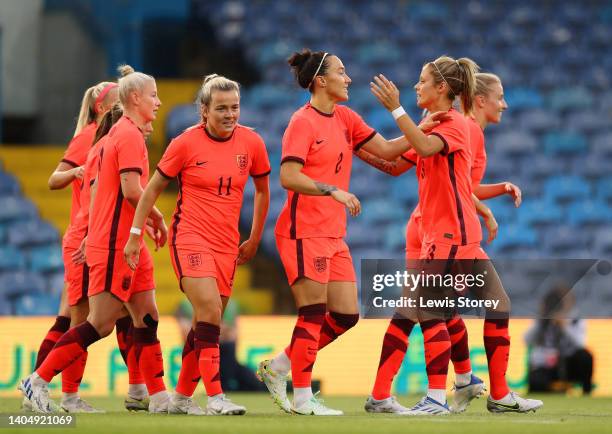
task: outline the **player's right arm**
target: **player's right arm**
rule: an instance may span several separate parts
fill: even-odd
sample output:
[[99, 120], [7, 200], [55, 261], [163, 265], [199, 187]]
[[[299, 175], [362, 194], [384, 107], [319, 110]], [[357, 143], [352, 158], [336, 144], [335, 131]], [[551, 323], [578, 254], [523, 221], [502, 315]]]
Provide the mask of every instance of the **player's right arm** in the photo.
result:
[[399, 157], [393, 161], [388, 161], [376, 156], [360, 147], [360, 149], [354, 153], [356, 156], [369, 165], [389, 175], [396, 177], [404, 173], [409, 170], [414, 166], [413, 162], [401, 157]]
[[[133, 201], [137, 194], [135, 206], [136, 209], [132, 225], [132, 229], [133, 227], [144, 231], [148, 216], [152, 219], [153, 226], [155, 231], [156, 244], [163, 246], [165, 243], [165, 237], [158, 240], [157, 228], [161, 225], [165, 226], [162, 215], [154, 205], [160, 194], [167, 186], [170, 180], [166, 178], [156, 171], [143, 192], [139, 183], [139, 174], [136, 172], [129, 172], [122, 174], [122, 189], [127, 200], [134, 205]], [[140, 240], [141, 236], [131, 232], [127, 243], [124, 249], [124, 254], [126, 261], [132, 270], [135, 270], [138, 263], [140, 247]], [[128, 198], [124, 189], [124, 175], [135, 174], [138, 188], [132, 186], [130, 181], [127, 187], [134, 190], [127, 190], [133, 195], [131, 199]]]
[[76, 179], [82, 179], [84, 170], [82, 166], [78, 166], [76, 167], [62, 160], [51, 175], [48, 181], [48, 186], [50, 190], [63, 189]]
[[349, 192], [344, 191], [335, 186], [314, 180], [302, 172], [303, 163], [291, 160], [288, 160], [282, 163], [280, 171], [280, 181], [283, 188], [302, 194], [316, 196], [330, 196], [339, 202], [346, 206], [352, 216], [357, 216], [361, 211], [361, 206], [359, 201], [355, 195]]

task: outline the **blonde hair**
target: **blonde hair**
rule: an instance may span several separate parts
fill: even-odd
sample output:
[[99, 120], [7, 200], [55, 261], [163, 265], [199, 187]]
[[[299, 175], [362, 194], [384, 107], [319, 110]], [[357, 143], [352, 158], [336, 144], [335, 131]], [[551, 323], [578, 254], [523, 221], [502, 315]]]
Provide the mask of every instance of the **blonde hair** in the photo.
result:
[[480, 68], [474, 61], [468, 58], [460, 58], [456, 60], [448, 56], [441, 56], [435, 60], [426, 64], [429, 68], [433, 76], [435, 84], [446, 83], [449, 90], [447, 96], [453, 102], [458, 95], [461, 100], [461, 105], [463, 113], [470, 113], [472, 109], [476, 86], [476, 74]]
[[[84, 127], [92, 122], [96, 119], [97, 114], [95, 110], [95, 103], [97, 98], [106, 87], [114, 83], [105, 81], [97, 84], [91, 87], [86, 90], [82, 99], [81, 105], [74, 134], [75, 137], [77, 135], [82, 131]], [[108, 93], [103, 100], [105, 101], [108, 96]]]
[[[208, 107], [212, 100], [212, 95], [213, 91], [236, 91], [240, 97], [240, 87], [239, 83], [217, 74], [210, 74], [205, 77], [199, 93], [198, 101], [200, 108], [200, 113], [202, 113], [202, 109], [204, 106]], [[204, 123], [206, 120], [202, 114]]]
[[496, 84], [501, 84], [501, 79], [496, 74], [490, 73], [476, 73], [476, 82], [475, 95], [486, 96], [493, 90], [492, 86]]
[[137, 72], [129, 65], [124, 64], [119, 66], [117, 69], [120, 75], [118, 82], [119, 86], [119, 99], [124, 107], [129, 106], [129, 97], [131, 93], [136, 92], [141, 93], [147, 81], [155, 81], [154, 77], [141, 72]]

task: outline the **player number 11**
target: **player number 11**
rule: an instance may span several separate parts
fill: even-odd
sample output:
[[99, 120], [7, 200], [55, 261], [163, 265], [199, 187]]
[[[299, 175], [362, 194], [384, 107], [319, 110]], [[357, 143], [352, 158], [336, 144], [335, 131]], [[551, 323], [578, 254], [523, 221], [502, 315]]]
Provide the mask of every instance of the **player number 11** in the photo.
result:
[[[223, 185], [224, 181], [223, 177], [219, 177], [218, 194], [219, 195], [223, 195]], [[225, 195], [230, 195], [231, 182], [232, 178], [231, 176], [227, 178], [227, 183], [226, 188]]]

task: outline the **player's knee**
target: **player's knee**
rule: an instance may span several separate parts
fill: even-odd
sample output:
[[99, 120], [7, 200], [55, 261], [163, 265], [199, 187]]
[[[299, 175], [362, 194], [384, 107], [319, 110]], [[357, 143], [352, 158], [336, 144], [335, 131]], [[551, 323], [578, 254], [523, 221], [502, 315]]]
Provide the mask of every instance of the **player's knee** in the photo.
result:
[[341, 327], [345, 330], [347, 330], [355, 326], [359, 320], [359, 313], [351, 314], [344, 314], [331, 311], [330, 315], [337, 325]]

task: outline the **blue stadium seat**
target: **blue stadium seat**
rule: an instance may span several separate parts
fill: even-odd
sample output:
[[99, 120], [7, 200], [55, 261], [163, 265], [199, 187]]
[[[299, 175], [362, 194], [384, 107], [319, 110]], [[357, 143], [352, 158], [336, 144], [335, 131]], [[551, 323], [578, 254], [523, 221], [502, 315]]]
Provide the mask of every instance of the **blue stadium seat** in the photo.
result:
[[[60, 272], [56, 272], [50, 273], [47, 277], [47, 287], [46, 289], [47, 293], [54, 295], [60, 295], [64, 287], [64, 274], [61, 270]], [[248, 221], [252, 221], [252, 217], [251, 219]]]
[[612, 231], [609, 230], [609, 228], [604, 228], [599, 230], [594, 240], [594, 246], [593, 250], [598, 256], [600, 258], [612, 259]]
[[17, 195], [20, 191], [20, 187], [18, 182], [15, 177], [5, 172], [0, 171], [0, 197], [5, 196]]
[[13, 309], [12, 302], [8, 299], [1, 296], [0, 297], [0, 316], [8, 316], [13, 314]]
[[530, 228], [530, 227], [518, 224], [502, 225], [499, 229], [497, 237], [493, 242], [491, 246], [497, 252], [512, 251], [513, 249], [527, 247], [536, 247], [538, 241], [536, 231]]
[[548, 132], [544, 138], [544, 150], [549, 155], [564, 155], [585, 153], [587, 149], [587, 143], [586, 139], [582, 134], [566, 132]]
[[568, 255], [571, 252], [578, 250], [583, 250], [587, 248], [588, 240], [580, 234], [576, 232], [576, 228], [566, 225], [563, 225], [547, 230], [543, 234], [542, 239], [548, 253], [560, 256]]
[[519, 123], [522, 129], [526, 129], [534, 133], [540, 133], [558, 128], [561, 124], [559, 116], [547, 110], [539, 108], [527, 110], [520, 114]]
[[47, 244], [55, 242], [59, 240], [59, 234], [56, 228], [46, 222], [39, 220], [28, 220], [30, 221], [21, 222], [11, 225], [8, 235], [8, 241], [9, 243], [18, 247], [25, 247], [34, 245]]
[[593, 103], [593, 99], [590, 93], [587, 89], [580, 87], [573, 87], [571, 88], [566, 88], [558, 89], [552, 92], [549, 98], [548, 104], [550, 108], [558, 112], [561, 112], [566, 110], [587, 109], [591, 108]]
[[525, 200], [518, 209], [518, 218], [519, 222], [525, 225], [532, 226], [536, 225], [541, 226], [548, 226], [560, 224], [564, 216], [560, 206], [553, 202], [549, 202], [541, 199], [537, 200]]
[[25, 265], [25, 258], [21, 251], [16, 248], [12, 246], [0, 246], [0, 271], [7, 270], [17, 270], [23, 268]]
[[49, 246], [33, 247], [29, 253], [29, 269], [36, 272], [44, 272], [58, 271], [63, 268], [63, 261], [61, 247], [58, 245], [53, 245]]
[[596, 186], [597, 198], [603, 202], [607, 202], [612, 205], [612, 176], [605, 177], [607, 178], [600, 179]]
[[612, 130], [608, 130], [597, 135], [592, 139], [591, 145], [591, 149], [594, 154], [598, 155], [599, 158], [604, 158], [608, 157], [612, 158]]
[[570, 205], [568, 209], [568, 219], [571, 224], [579, 227], [589, 225], [604, 225], [612, 222], [612, 209], [604, 202], [600, 202], [592, 200], [585, 200], [587, 201], [576, 202]]
[[397, 223], [387, 226], [384, 232], [384, 248], [389, 250], [391, 252], [400, 252], [405, 249], [406, 241], [405, 235], [406, 233], [406, 224]]
[[16, 295], [30, 293], [44, 293], [46, 289], [46, 284], [45, 279], [37, 273], [35, 273], [24, 271], [14, 271], [0, 274], [0, 293], [12, 297]]
[[563, 161], [540, 154], [535, 154], [537, 155], [529, 156], [524, 165], [520, 165], [524, 171], [524, 176], [525, 178], [529, 177], [533, 179], [539, 180], [564, 173], [566, 173], [566, 167]]
[[612, 173], [612, 158], [601, 158], [603, 156], [592, 153], [590, 153], [583, 158], [579, 156], [573, 160], [572, 167], [573, 173], [583, 176], [587, 178], [596, 180]]
[[589, 197], [591, 190], [590, 185], [583, 177], [567, 175], [568, 176], [558, 176], [549, 178], [544, 185], [544, 192], [547, 198], [558, 201], [570, 201], [587, 199]]
[[537, 148], [537, 142], [534, 136], [528, 133], [519, 131], [510, 131], [504, 133], [496, 134], [495, 143], [494, 145], [496, 152], [505, 155], [511, 155], [518, 156], [527, 155], [535, 152]]
[[0, 198], [0, 202], [2, 205], [0, 208], [0, 222], [6, 221], [19, 220], [23, 221], [28, 219], [35, 218], [38, 214], [37, 209], [31, 201], [20, 197], [6, 196]]
[[596, 110], [583, 110], [575, 112], [571, 112], [567, 115], [565, 124], [571, 126], [572, 129], [580, 131], [585, 134], [594, 134], [606, 131], [610, 126], [610, 120], [600, 112]]
[[543, 106], [543, 100], [538, 90], [534, 88], [510, 88], [504, 90], [505, 98], [508, 105], [511, 110], [517, 110], [533, 108], [538, 108]]
[[178, 136], [187, 128], [200, 122], [200, 115], [198, 114], [198, 110], [195, 104], [183, 104], [174, 106], [167, 117], [166, 124], [166, 136], [168, 140], [170, 140]]
[[39, 294], [37, 295], [25, 295], [17, 299], [14, 306], [15, 314], [19, 316], [45, 316], [56, 315], [59, 308], [59, 297], [46, 294]]

